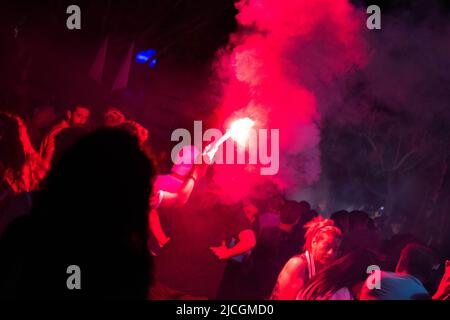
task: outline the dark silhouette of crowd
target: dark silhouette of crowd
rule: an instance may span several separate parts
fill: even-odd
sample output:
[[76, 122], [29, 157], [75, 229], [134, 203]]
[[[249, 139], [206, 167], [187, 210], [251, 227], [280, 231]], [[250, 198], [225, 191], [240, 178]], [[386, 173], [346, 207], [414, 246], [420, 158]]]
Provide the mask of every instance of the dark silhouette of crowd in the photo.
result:
[[[282, 194], [266, 199], [254, 197], [232, 205], [222, 203], [213, 179], [214, 169], [192, 163], [187, 167], [173, 169], [169, 175], [158, 175], [148, 131], [138, 123], [128, 119], [116, 108], [109, 109], [100, 128], [92, 130], [87, 125], [90, 115], [90, 107], [79, 105], [67, 112], [64, 119], [40, 138], [28, 136], [37, 128], [28, 131], [24, 120], [11, 113], [0, 112], [0, 298], [192, 299], [354, 300], [383, 300], [450, 299], [448, 256], [409, 234], [399, 234], [385, 240], [370, 215], [364, 211], [337, 211], [331, 214], [316, 211], [309, 202], [284, 199]], [[71, 266], [79, 268], [79, 287], [70, 287]], [[159, 230], [165, 241], [160, 240], [153, 230]], [[155, 185], [157, 177], [163, 182]]]

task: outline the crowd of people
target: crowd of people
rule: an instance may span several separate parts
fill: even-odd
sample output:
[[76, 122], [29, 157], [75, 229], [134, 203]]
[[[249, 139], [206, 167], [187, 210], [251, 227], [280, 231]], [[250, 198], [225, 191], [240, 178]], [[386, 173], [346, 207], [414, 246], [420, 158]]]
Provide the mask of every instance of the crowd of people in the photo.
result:
[[[314, 210], [309, 202], [289, 200], [282, 197], [267, 199], [250, 198], [233, 205], [223, 203], [214, 184], [213, 169], [207, 164], [195, 164], [195, 159], [210, 151], [187, 146], [180, 151], [179, 158], [168, 173], [158, 174], [148, 130], [116, 108], [108, 108], [102, 123], [94, 131], [88, 125], [91, 114], [89, 106], [79, 105], [66, 112], [64, 118], [44, 134], [34, 127], [28, 129], [26, 123], [19, 115], [0, 111], [0, 297], [5, 298], [134, 298], [159, 300], [170, 299], [263, 299], [286, 300], [379, 300], [450, 299], [450, 267], [437, 252], [411, 235], [405, 234], [382, 240], [372, 218], [364, 211], [337, 211], [328, 217]], [[69, 290], [66, 283], [69, 265], [78, 265], [82, 271], [81, 290]]]

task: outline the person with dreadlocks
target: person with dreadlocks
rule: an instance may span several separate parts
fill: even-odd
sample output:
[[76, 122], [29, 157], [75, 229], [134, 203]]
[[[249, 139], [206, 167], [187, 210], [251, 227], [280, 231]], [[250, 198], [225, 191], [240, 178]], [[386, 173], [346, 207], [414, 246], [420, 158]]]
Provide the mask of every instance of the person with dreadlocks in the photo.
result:
[[338, 254], [342, 240], [342, 233], [340, 229], [336, 227], [331, 219], [325, 219], [319, 216], [305, 225], [306, 230], [305, 238], [304, 253], [293, 256], [285, 265], [279, 275], [270, 299], [275, 300], [295, 300], [299, 291], [303, 289], [306, 283], [315, 276], [317, 272], [321, 270], [335, 260]]

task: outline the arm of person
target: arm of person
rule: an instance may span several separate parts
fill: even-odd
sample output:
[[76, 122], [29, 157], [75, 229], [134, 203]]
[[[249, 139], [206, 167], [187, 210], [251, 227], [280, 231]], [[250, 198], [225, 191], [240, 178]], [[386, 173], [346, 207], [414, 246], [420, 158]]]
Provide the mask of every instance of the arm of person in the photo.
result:
[[61, 121], [61, 122], [51, 129], [49, 133], [44, 137], [41, 143], [39, 152], [42, 160], [48, 169], [49, 168], [54, 151], [55, 147], [55, 139], [56, 137], [60, 132], [68, 127], [68, 125], [66, 121]]
[[230, 258], [241, 254], [247, 252], [251, 250], [255, 247], [256, 243], [256, 238], [255, 234], [253, 230], [248, 229], [241, 232], [240, 232], [238, 236], [239, 240], [236, 245], [230, 248], [228, 248], [228, 253]]
[[151, 209], [149, 215], [149, 228], [152, 233], [155, 237], [160, 247], [163, 247], [170, 239], [165, 233], [161, 225], [159, 215], [156, 209]]
[[189, 174], [184, 181], [176, 193], [173, 193], [164, 191], [162, 200], [160, 204], [161, 207], [181, 207], [185, 205], [189, 199], [191, 195], [195, 185], [196, 181], [202, 176], [203, 176], [207, 167], [203, 164], [194, 164]]
[[239, 235], [239, 240], [236, 245], [230, 248], [226, 247], [225, 241], [222, 242], [221, 246], [215, 247], [209, 247], [220, 260], [228, 259], [246, 252], [254, 248], [256, 244], [256, 239], [255, 234], [253, 230], [248, 229], [240, 232]]
[[183, 183], [178, 192], [174, 193], [165, 191], [163, 193], [162, 200], [160, 206], [164, 208], [171, 207], [181, 207], [187, 203], [195, 185], [195, 180], [189, 176]]
[[191, 194], [195, 184], [194, 180], [188, 177], [187, 179], [180, 188], [179, 192], [174, 193], [165, 191], [162, 191], [162, 198], [158, 206], [163, 208], [174, 207], [182, 207], [188, 200]]
[[304, 275], [306, 271], [304, 263], [301, 258], [296, 256], [290, 259], [283, 268], [279, 275], [274, 289], [272, 293], [271, 300], [295, 300], [299, 291], [303, 288], [305, 279], [304, 280]]

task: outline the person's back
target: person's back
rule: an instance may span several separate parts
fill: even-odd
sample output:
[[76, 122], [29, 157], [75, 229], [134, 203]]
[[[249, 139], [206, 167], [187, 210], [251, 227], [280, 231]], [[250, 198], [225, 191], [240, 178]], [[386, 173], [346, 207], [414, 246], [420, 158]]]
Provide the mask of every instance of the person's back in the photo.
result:
[[[146, 247], [148, 199], [151, 191], [151, 180], [154, 174], [153, 167], [150, 161], [140, 149], [136, 139], [123, 131], [103, 129], [85, 137], [64, 153], [60, 161], [51, 169], [30, 217], [23, 218], [8, 229], [2, 243], [1, 260], [8, 262], [2, 265], [0, 284], [0, 295], [13, 298], [145, 298], [149, 279], [150, 261]], [[66, 283], [70, 275], [66, 272], [71, 264], [80, 267], [81, 290], [69, 290]]]
[[367, 285], [363, 285], [361, 291], [359, 299], [362, 300], [415, 300], [430, 299], [430, 295], [419, 280], [413, 276], [404, 274], [402, 275], [391, 272], [380, 271], [380, 289], [370, 289]]
[[431, 281], [433, 266], [435, 262], [435, 257], [432, 251], [428, 248], [422, 245], [411, 243], [403, 248], [398, 262], [396, 268], [395, 273], [381, 271], [379, 280], [376, 275], [368, 277], [372, 282], [380, 280], [379, 285], [376, 283], [370, 283], [361, 288], [360, 299], [363, 300], [408, 300], [431, 299], [430, 295], [425, 287]]
[[86, 128], [79, 126], [81, 127], [72, 127], [66, 128], [61, 130], [58, 135], [54, 139], [54, 148], [53, 155], [51, 159], [51, 165], [53, 165], [60, 160], [65, 151], [69, 149], [77, 143], [84, 136], [90, 132]]

